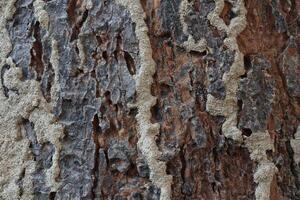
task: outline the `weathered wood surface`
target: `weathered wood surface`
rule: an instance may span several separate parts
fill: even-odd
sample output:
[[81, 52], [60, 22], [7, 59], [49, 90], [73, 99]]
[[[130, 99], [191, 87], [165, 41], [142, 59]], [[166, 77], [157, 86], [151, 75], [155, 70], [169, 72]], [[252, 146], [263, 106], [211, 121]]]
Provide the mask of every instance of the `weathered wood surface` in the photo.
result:
[[300, 64], [300, 1], [294, 0], [0, 0], [0, 69], [1, 73], [0, 110], [0, 199], [42, 199], [76, 200], [83, 199], [133, 199], [166, 200], [170, 199], [287, 200], [300, 199]]

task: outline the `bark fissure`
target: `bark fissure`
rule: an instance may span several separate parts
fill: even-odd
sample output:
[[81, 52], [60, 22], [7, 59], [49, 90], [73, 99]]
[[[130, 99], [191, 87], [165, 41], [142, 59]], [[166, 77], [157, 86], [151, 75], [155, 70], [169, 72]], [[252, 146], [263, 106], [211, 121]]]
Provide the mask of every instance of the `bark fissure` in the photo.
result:
[[100, 156], [99, 154], [100, 146], [98, 136], [99, 138], [98, 134], [100, 134], [100, 131], [98, 115], [94, 115], [93, 124], [93, 140], [95, 144], [94, 162], [93, 175], [93, 185], [91, 188], [91, 198], [94, 199], [97, 197], [98, 196], [96, 196], [99, 177], [99, 168], [100, 164], [99, 157]]

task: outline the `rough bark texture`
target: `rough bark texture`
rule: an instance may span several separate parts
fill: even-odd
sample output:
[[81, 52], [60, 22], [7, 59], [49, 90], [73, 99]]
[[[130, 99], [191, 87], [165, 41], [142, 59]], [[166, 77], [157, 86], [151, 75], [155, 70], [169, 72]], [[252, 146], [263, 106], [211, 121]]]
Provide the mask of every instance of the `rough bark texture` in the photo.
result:
[[300, 4], [297, 0], [0, 0], [0, 76], [0, 199], [41, 199], [74, 200], [78, 199], [151, 200], [187, 199], [268, 200], [300, 200]]

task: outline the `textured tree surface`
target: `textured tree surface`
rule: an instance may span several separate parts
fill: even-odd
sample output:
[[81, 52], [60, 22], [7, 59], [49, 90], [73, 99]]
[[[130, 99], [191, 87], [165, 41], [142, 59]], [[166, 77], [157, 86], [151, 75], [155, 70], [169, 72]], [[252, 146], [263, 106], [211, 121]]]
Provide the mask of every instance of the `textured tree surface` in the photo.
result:
[[168, 200], [172, 199], [227, 200], [300, 200], [300, 15], [300, 0], [0, 0], [0, 79], [0, 200], [54, 199], [61, 200], [101, 199], [108, 200]]

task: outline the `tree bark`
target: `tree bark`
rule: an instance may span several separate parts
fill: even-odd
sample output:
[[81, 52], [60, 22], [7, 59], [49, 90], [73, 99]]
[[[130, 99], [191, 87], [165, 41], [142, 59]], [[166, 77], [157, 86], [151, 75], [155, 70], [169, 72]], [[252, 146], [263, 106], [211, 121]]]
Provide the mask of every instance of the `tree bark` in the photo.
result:
[[172, 199], [281, 200], [300, 199], [300, 54], [300, 1], [296, 0], [74, 0], [0, 0], [0, 69], [1, 73], [0, 114], [0, 199], [55, 199], [59, 200], [100, 199], [167, 200]]

